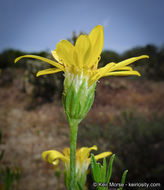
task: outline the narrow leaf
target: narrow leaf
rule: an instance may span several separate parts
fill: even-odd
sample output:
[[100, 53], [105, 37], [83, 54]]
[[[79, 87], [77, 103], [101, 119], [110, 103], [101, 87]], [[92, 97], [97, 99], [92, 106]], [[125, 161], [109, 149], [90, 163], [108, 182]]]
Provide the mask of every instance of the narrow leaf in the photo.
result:
[[101, 171], [102, 181], [104, 184], [106, 181], [106, 158], [104, 158], [103, 161], [103, 166]]
[[110, 160], [107, 173], [107, 183], [109, 183], [111, 177], [112, 171], [112, 167], [115, 156], [115, 154], [113, 154], [110, 159]]
[[[128, 170], [125, 170], [122, 176], [121, 183], [121, 184], [125, 184], [126, 177]], [[123, 186], [122, 186], [118, 189], [121, 190], [123, 189]]]
[[84, 190], [83, 189], [79, 182], [77, 182], [78, 186], [80, 190]]

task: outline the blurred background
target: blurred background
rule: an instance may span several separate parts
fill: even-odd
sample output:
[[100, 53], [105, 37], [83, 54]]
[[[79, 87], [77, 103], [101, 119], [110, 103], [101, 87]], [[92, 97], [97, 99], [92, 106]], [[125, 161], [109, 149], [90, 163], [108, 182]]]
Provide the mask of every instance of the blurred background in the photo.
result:
[[[41, 153], [46, 150], [53, 149], [60, 151], [69, 146], [69, 129], [64, 112], [61, 99], [63, 88], [63, 73], [35, 78], [36, 71], [51, 67], [48, 64], [30, 59], [24, 59], [14, 65], [14, 58], [26, 54], [38, 55], [52, 59], [51, 52], [60, 40], [67, 39], [74, 44], [78, 36], [82, 33], [89, 33], [97, 24], [104, 25], [104, 47], [99, 65], [101, 67], [112, 61], [117, 62], [131, 57], [145, 54], [150, 56], [150, 60], [141, 60], [133, 64], [134, 69], [139, 71], [142, 75], [141, 77], [112, 77], [102, 79], [98, 82], [94, 104], [84, 121], [79, 125], [78, 140], [78, 147], [97, 145], [99, 149], [95, 154], [109, 150], [116, 154], [111, 182], [120, 182], [121, 175], [125, 169], [129, 170], [126, 181], [142, 183], [162, 183], [164, 179], [164, 116], [164, 35], [164, 27], [163, 23], [164, 13], [164, 0], [139, 0], [135, 1], [127, 0], [104, 0], [100, 1], [96, 0], [59, 0], [37, 0], [33, 1], [11, 0], [2, 0], [0, 8], [0, 21], [1, 25], [0, 36], [0, 125], [0, 190], [46, 190], [65, 190], [63, 176], [57, 167], [54, 174], [52, 167], [41, 159]], [[88, 175], [88, 189], [93, 190], [91, 174]]]

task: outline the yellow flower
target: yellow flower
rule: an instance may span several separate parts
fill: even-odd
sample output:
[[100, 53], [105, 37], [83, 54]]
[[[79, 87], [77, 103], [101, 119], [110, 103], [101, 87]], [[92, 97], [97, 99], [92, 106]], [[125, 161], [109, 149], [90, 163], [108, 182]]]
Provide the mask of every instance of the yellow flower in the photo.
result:
[[148, 56], [144, 55], [137, 57], [135, 57], [116, 63], [113, 62], [108, 64], [102, 68], [98, 68], [98, 64], [103, 47], [104, 41], [103, 27], [99, 25], [93, 29], [89, 35], [80, 35], [77, 40], [74, 47], [69, 41], [65, 40], [60, 41], [57, 45], [55, 50], [52, 51], [52, 54], [56, 61], [53, 61], [49, 59], [38, 56], [32, 55], [25, 55], [17, 58], [15, 61], [16, 62], [23, 58], [32, 58], [41, 60], [46, 62], [54, 66], [54, 68], [47, 69], [37, 72], [37, 76], [48, 74], [56, 73], [61, 71], [65, 72], [65, 76], [71, 74], [74, 79], [77, 75], [83, 77], [83, 76], [88, 79], [88, 86], [90, 86], [102, 77], [111, 76], [119, 76], [136, 75], [140, 76], [140, 73], [137, 71], [135, 71], [130, 67], [128, 65], [136, 61], [144, 58], [148, 58]]
[[147, 54], [138, 57], [134, 57], [117, 63], [112, 62], [101, 68], [98, 68], [98, 64], [103, 47], [104, 41], [103, 27], [99, 25], [93, 29], [89, 35], [80, 35], [77, 40], [74, 47], [69, 41], [65, 40], [60, 41], [57, 45], [55, 50], [52, 51], [52, 54], [56, 61], [53, 61], [49, 59], [33, 55], [25, 55], [17, 58], [15, 61], [16, 62], [23, 58], [32, 58], [41, 60], [46, 62], [54, 66], [54, 68], [47, 69], [37, 72], [36, 76], [55, 73], [63, 71], [65, 74], [64, 86], [63, 95], [63, 103], [66, 115], [70, 126], [74, 125], [78, 125], [83, 118], [84, 118], [90, 109], [93, 103], [94, 99], [96, 83], [101, 77], [112, 76], [119, 76], [136, 75], [140, 76], [139, 72], [134, 70], [128, 65], [136, 61], [144, 58], [148, 58]]
[[[42, 158], [46, 161], [54, 165], [58, 165], [59, 161], [59, 159], [63, 161], [66, 167], [66, 169], [69, 169], [70, 161], [70, 148], [66, 148], [63, 150], [63, 154], [55, 150], [49, 150], [42, 153]], [[77, 149], [76, 154], [76, 171], [84, 169], [87, 170], [90, 163], [91, 159], [89, 156], [90, 152], [93, 150], [97, 150], [97, 146], [95, 145], [91, 147], [83, 147], [79, 149]], [[112, 154], [112, 152], [105, 152], [100, 154], [99, 154], [95, 156], [95, 159], [98, 160], [102, 158], [106, 157]]]
[[[91, 151], [93, 150], [97, 150], [97, 146], [95, 145], [91, 147], [83, 147], [79, 149], [77, 149], [76, 154], [76, 181], [77, 181], [82, 185], [80, 186], [84, 186], [86, 181], [87, 170], [90, 164], [91, 160], [91, 159], [89, 156]], [[65, 166], [65, 171], [66, 179], [69, 181], [66, 183], [68, 187], [69, 186], [69, 182], [70, 176], [69, 178], [70, 172], [70, 148], [65, 148], [63, 151], [63, 153], [61, 153], [55, 150], [49, 150], [42, 153], [42, 158], [46, 161], [54, 165], [58, 165], [59, 161], [59, 159], [62, 160]], [[105, 157], [109, 156], [113, 153], [109, 152], [105, 152], [95, 156], [95, 159], [98, 160]]]

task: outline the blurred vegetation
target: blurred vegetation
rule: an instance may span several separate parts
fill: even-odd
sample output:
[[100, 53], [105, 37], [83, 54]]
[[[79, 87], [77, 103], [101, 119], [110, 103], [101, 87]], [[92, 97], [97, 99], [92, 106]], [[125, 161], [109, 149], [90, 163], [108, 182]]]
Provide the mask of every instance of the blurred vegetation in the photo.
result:
[[[26, 68], [26, 64], [15, 64], [14, 66], [14, 62], [15, 58], [16, 58], [23, 55], [27, 54], [27, 53], [28, 52], [24, 52], [19, 50], [9, 49], [7, 49], [0, 53], [0, 68], [3, 69], [10, 68], [8, 67]], [[40, 51], [42, 52], [32, 52], [28, 53], [28, 54], [32, 54], [45, 57], [49, 54], [48, 53], [44, 51]], [[23, 62], [25, 62], [24, 60]]]
[[[50, 65], [40, 61], [33, 59], [22, 59], [19, 63], [15, 64], [14, 63], [15, 58], [22, 55], [28, 54], [32, 54], [52, 59], [52, 56], [48, 54], [49, 53], [43, 51], [38, 53], [34, 52], [30, 53], [27, 53], [16, 50], [8, 49], [10, 50], [6, 50], [0, 54], [0, 68], [2, 68], [2, 70], [0, 80], [0, 86], [7, 86], [12, 85], [14, 79], [19, 77], [19, 81], [21, 82], [21, 86], [20, 88], [21, 90], [29, 95], [30, 103], [29, 101], [30, 106], [27, 108], [34, 108], [37, 104], [36, 99], [40, 97], [39, 103], [42, 103], [53, 100], [54, 96], [61, 97], [63, 88], [62, 85], [64, 77], [63, 78], [63, 73], [58, 73], [54, 75], [46, 75], [36, 78], [36, 74], [39, 70], [43, 70], [51, 67], [50, 66]], [[20, 70], [23, 75], [16, 72]]]
[[[8, 166], [3, 166], [2, 163], [2, 159], [4, 158], [5, 150], [2, 150], [0, 153], [0, 190], [7, 190], [16, 189], [16, 186], [21, 176], [21, 172], [19, 168], [17, 167], [12, 168]], [[2, 142], [2, 133], [0, 130], [0, 145]]]
[[109, 150], [116, 154], [113, 176], [113, 182], [119, 182], [120, 177], [120, 173], [126, 169], [128, 169], [127, 181], [134, 182], [140, 182], [159, 183], [163, 184], [164, 180], [164, 164], [163, 166], [164, 154], [163, 152], [164, 148], [164, 117], [159, 117], [153, 114], [151, 119], [145, 119], [145, 117], [134, 115], [134, 112], [127, 111], [122, 113], [122, 115], [118, 117], [113, 121], [103, 126], [102, 125], [83, 123], [81, 127], [79, 127], [78, 139], [82, 147], [83, 146], [93, 146], [94, 143], [99, 147], [99, 151], [101, 152]]
[[36, 73], [40, 70], [43, 70], [49, 68], [49, 64], [47, 67], [47, 64], [38, 62], [37, 60], [28, 60], [27, 63], [27, 69], [23, 77], [23, 88], [24, 92], [26, 92], [30, 95], [32, 100], [34, 100], [37, 98], [41, 98], [43, 102], [50, 101], [48, 102], [53, 101], [55, 95], [61, 98], [62, 93], [63, 89], [63, 85], [62, 87], [64, 76], [63, 78], [63, 73], [58, 73], [54, 75], [44, 75], [40, 77], [36, 77]]

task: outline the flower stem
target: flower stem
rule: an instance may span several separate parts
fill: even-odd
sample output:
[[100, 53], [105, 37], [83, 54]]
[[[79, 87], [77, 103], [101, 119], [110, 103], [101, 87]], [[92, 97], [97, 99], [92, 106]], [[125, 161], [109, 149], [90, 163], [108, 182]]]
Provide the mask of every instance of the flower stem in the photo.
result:
[[75, 179], [76, 175], [75, 176], [76, 167], [75, 169], [76, 165], [75, 167], [76, 159], [76, 151], [77, 139], [78, 125], [79, 121], [73, 119], [69, 121], [70, 125], [70, 190], [75, 190], [75, 181], [76, 181]]

